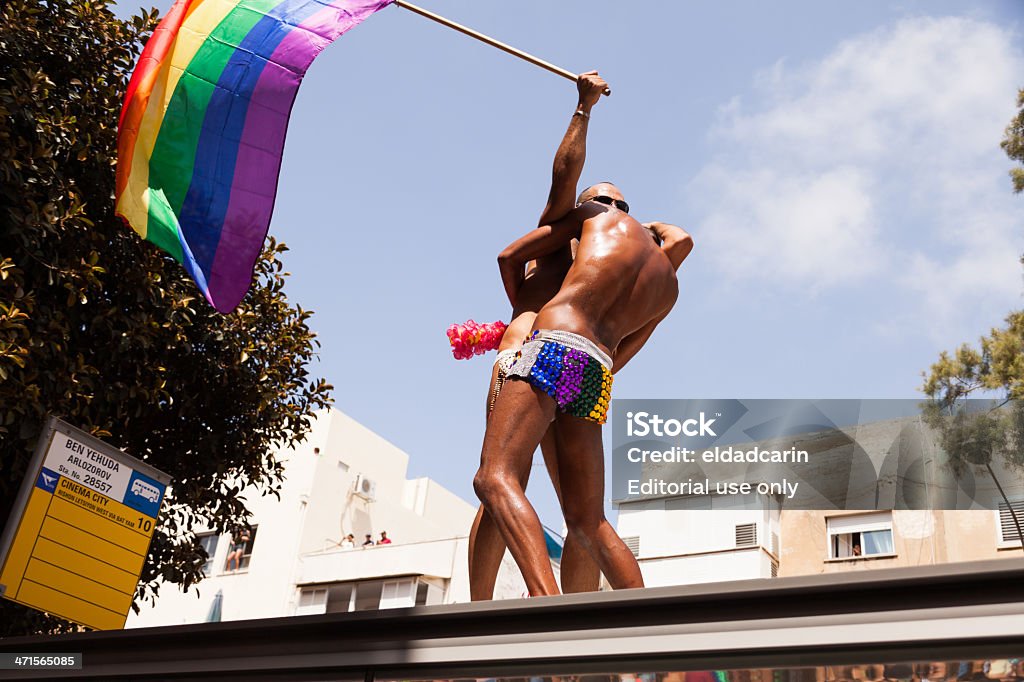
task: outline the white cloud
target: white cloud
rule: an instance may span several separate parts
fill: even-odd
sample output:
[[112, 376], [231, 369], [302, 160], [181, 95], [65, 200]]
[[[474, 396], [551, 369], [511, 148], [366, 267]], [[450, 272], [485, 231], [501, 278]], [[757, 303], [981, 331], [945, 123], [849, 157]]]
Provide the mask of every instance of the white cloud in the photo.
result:
[[911, 18], [844, 41], [820, 61], [792, 66], [781, 60], [755, 76], [754, 95], [725, 103], [710, 137], [715, 157], [689, 184], [690, 194], [706, 213], [697, 234], [706, 256], [733, 282], [755, 282], [763, 289], [818, 292], [827, 288], [873, 286], [914, 297], [915, 307], [906, 314], [943, 328], [977, 300], [1015, 301], [1021, 286], [1017, 256], [1022, 247], [1020, 198], [1012, 196], [1006, 172], [1010, 165], [997, 145], [1014, 110], [1014, 99], [1024, 68], [1024, 56], [1011, 30], [971, 18]]
[[[844, 41], [821, 61], [788, 70], [781, 61], [756, 77], [755, 88], [772, 105], [764, 111], [745, 116], [732, 104], [733, 115], [724, 120], [720, 133], [740, 144], [752, 144], [793, 155], [803, 163], [824, 163], [837, 158], [847, 161], [882, 161], [896, 152], [916, 149], [929, 157], [947, 152], [975, 154], [989, 152], [1006, 124], [1021, 67], [1021, 57], [1010, 33], [994, 25], [963, 18], [921, 18], [904, 20], [898, 24]], [[928, 153], [929, 142], [941, 142]]]
[[705, 169], [700, 182], [717, 188], [720, 204], [730, 208], [709, 216], [701, 227], [702, 241], [709, 240], [712, 253], [724, 259], [728, 272], [741, 278], [763, 278], [806, 285], [813, 291], [871, 272], [880, 262], [869, 249], [876, 232], [870, 189], [870, 179], [856, 168], [840, 167], [817, 173], [783, 173], [770, 169], [732, 171], [719, 167]]

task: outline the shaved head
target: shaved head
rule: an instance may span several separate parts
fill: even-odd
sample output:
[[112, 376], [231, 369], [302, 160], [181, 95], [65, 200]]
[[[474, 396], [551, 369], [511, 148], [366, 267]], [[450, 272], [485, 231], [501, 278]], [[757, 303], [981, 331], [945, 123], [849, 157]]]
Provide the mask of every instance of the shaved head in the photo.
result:
[[624, 200], [624, 197], [615, 184], [608, 182], [601, 182], [590, 186], [583, 190], [578, 197], [577, 204], [578, 205], [590, 200], [596, 196], [608, 196], [615, 199], [620, 199]]

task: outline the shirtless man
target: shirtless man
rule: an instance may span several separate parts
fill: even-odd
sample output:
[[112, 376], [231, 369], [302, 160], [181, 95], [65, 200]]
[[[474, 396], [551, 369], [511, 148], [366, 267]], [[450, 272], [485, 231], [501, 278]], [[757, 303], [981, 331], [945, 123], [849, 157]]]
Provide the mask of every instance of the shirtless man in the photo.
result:
[[[487, 412], [489, 416], [496, 397], [504, 383], [505, 375], [516, 353], [531, 330], [538, 311], [557, 293], [572, 261], [570, 247], [567, 243], [530, 263], [513, 307], [512, 320], [502, 339], [492, 373], [487, 399]], [[538, 223], [542, 226], [565, 217], [575, 206], [577, 187], [585, 163], [588, 126], [591, 111], [608, 85], [595, 70], [579, 75], [577, 82], [579, 98], [567, 130], [554, 157], [551, 187], [547, 203]], [[476, 600], [492, 600], [495, 581], [507, 546], [484, 507], [480, 507], [470, 533], [469, 544], [469, 570], [471, 599]], [[597, 591], [601, 573], [588, 554], [571, 538], [566, 538], [561, 565], [562, 589], [567, 592]], [[556, 425], [552, 424], [540, 441], [541, 451], [556, 492], [560, 496], [557, 474], [558, 433]], [[530, 472], [527, 467], [519, 484], [525, 489]]]
[[558, 475], [563, 510], [570, 537], [587, 550], [615, 589], [644, 586], [637, 561], [604, 517], [604, 466], [601, 428], [609, 406], [613, 355], [619, 368], [635, 354], [674, 305], [678, 292], [675, 271], [692, 249], [693, 241], [683, 229], [662, 223], [641, 224], [631, 217], [618, 187], [606, 182], [584, 190], [576, 207], [563, 218], [537, 228], [507, 247], [498, 257], [504, 287], [514, 308], [518, 304], [527, 262], [562, 250], [575, 238], [580, 239], [577, 253], [558, 293], [538, 312], [530, 336], [519, 352], [490, 415], [474, 487], [521, 570], [531, 596], [559, 594], [538, 517], [525, 496], [522, 483], [531, 464], [532, 453], [554, 419], [559, 436]]

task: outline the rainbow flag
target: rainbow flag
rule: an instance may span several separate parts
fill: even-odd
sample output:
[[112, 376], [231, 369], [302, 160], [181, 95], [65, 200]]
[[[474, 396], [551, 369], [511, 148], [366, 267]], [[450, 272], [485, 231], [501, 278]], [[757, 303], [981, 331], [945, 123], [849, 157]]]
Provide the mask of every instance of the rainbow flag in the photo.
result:
[[207, 299], [219, 312], [232, 312], [248, 290], [272, 214], [288, 120], [297, 89], [312, 60], [330, 43], [393, 0], [177, 0], [147, 43], [131, 78], [119, 122], [116, 211], [136, 232], [182, 262]]

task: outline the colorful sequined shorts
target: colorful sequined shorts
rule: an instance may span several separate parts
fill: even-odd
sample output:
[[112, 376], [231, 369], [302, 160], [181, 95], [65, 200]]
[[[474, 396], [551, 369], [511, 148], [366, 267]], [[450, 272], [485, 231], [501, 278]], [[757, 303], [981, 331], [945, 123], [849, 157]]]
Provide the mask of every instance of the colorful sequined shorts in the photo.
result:
[[611, 358], [587, 338], [574, 333], [552, 330], [539, 330], [534, 332], [517, 354], [515, 362], [507, 372], [507, 377], [524, 380], [553, 398], [559, 410], [576, 417], [602, 424], [606, 422], [612, 386]]

